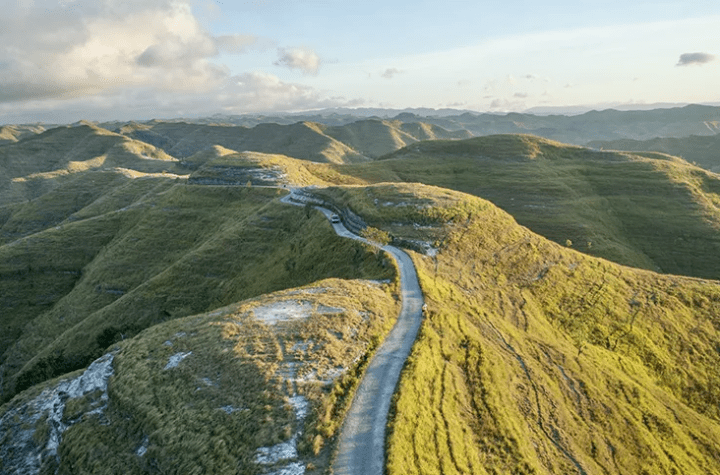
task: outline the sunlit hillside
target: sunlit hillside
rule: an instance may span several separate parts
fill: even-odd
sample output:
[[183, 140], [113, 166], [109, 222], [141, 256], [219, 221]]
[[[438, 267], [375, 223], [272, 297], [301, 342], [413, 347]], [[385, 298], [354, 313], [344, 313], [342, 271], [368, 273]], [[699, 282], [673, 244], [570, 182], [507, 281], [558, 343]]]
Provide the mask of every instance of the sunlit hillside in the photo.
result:
[[533, 136], [499, 135], [459, 141], [431, 141], [408, 146], [377, 161], [360, 166], [332, 167], [336, 172], [369, 182], [420, 182], [465, 192], [487, 199], [511, 214], [519, 223], [560, 244], [623, 264], [674, 274], [716, 278], [720, 275], [720, 177], [678, 158], [656, 153], [605, 152], [553, 142]]
[[468, 131], [409, 121], [369, 120], [339, 126], [306, 122], [245, 127], [160, 121], [97, 125], [84, 123], [47, 130], [5, 127], [0, 158], [0, 473], [136, 473], [161, 472], [320, 475], [331, 470], [341, 425], [366, 366], [400, 311], [398, 269], [387, 255], [368, 244], [339, 237], [323, 215], [309, 206], [290, 206], [280, 200], [295, 188], [370, 226], [362, 234], [381, 237], [408, 251], [415, 262], [428, 311], [393, 401], [387, 444], [387, 474], [517, 473], [666, 474], [720, 472], [720, 377], [716, 369], [720, 363], [720, 176], [679, 158], [655, 152], [612, 152], [561, 143], [529, 135], [496, 135], [466, 139]]
[[[705, 136], [692, 135], [688, 137], [677, 138], [669, 137], [659, 137], [643, 141], [636, 140], [598, 141], [591, 142], [587, 145], [596, 148], [603, 148], [609, 150], [648, 151], [660, 152], [680, 157], [699, 166], [716, 173], [720, 172], [720, 134]], [[719, 122], [712, 125], [718, 128]]]
[[720, 421], [717, 365], [720, 361], [717, 348], [720, 343], [720, 282], [655, 274], [596, 259], [551, 242], [516, 224], [512, 217], [486, 201], [471, 196], [416, 184], [331, 189], [326, 193], [362, 215], [371, 225], [391, 228], [401, 237], [432, 240], [435, 251], [429, 255], [414, 254], [429, 312], [399, 386], [389, 443], [388, 474], [510, 473], [668, 473], [713, 473], [720, 470]]

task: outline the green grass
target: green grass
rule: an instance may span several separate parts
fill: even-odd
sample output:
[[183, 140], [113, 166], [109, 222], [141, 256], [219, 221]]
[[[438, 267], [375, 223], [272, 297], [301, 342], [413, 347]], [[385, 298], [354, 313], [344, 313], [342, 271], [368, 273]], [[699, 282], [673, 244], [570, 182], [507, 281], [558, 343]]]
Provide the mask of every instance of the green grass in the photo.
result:
[[343, 184], [393, 182], [422, 183], [469, 193], [487, 199], [511, 214], [521, 224], [558, 243], [572, 242], [574, 249], [623, 264], [667, 273], [718, 279], [720, 266], [720, 179], [715, 175], [675, 158], [658, 154], [635, 154], [595, 151], [528, 136], [486, 136], [462, 141], [431, 141], [413, 145], [372, 163], [328, 167], [357, 181], [334, 181], [329, 172], [318, 171], [327, 181]]
[[[443, 215], [447, 221], [436, 258], [413, 254], [429, 311], [400, 382], [388, 444], [388, 473], [539, 473], [712, 473], [720, 469], [716, 455], [720, 449], [720, 380], [716, 369], [720, 361], [720, 283], [665, 275], [625, 267], [576, 252], [546, 240], [517, 225], [511, 217], [488, 202], [457, 193], [453, 204], [447, 193], [439, 200], [435, 188], [413, 185], [414, 196], [442, 209], [422, 213]], [[346, 188], [349, 202], [367, 202], [364, 188]], [[407, 200], [407, 189], [398, 186], [395, 200]], [[387, 186], [379, 187], [390, 199], [391, 187]], [[373, 211], [362, 216], [370, 222]]]
[[[77, 213], [61, 225], [0, 247], [3, 299], [10, 310], [2, 321], [8, 339], [2, 358], [4, 377], [4, 398], [44, 380], [84, 366], [115, 342], [163, 321], [206, 311], [243, 299], [329, 277], [361, 277], [384, 278], [391, 271], [386, 259], [356, 243], [337, 237], [319, 212], [308, 219], [302, 209], [278, 203], [278, 190], [238, 187], [207, 187], [178, 184], [171, 180], [165, 185], [148, 180], [146, 194], [129, 206], [119, 191]], [[135, 187], [128, 186], [128, 193], [137, 194]]]
[[[669, 137], [660, 137], [644, 141], [627, 139], [623, 140], [591, 142], [587, 145], [597, 148], [603, 148], [611, 150], [621, 150], [641, 152], [646, 151], [660, 152], [681, 157], [689, 162], [696, 164], [715, 173], [720, 172], [720, 158], [718, 150], [720, 135], [704, 136], [693, 135], [681, 138]], [[717, 127], [717, 121], [712, 125]]]
[[[321, 279], [311, 286], [278, 292], [227, 306], [209, 313], [191, 316], [159, 324], [111, 347], [116, 354], [108, 391], [109, 401], [102, 417], [87, 414], [97, 403], [98, 393], [66, 401], [64, 421], [78, 420], [62, 437], [59, 466], [54, 459], [45, 460], [44, 470], [57, 468], [58, 473], [91, 473], [95, 474], [164, 472], [264, 474], [263, 467], [255, 462], [256, 449], [287, 441], [294, 433], [303, 432], [297, 445], [303, 461], [311, 467], [306, 473], [325, 473], [332, 450], [336, 429], [351, 398], [360, 371], [369, 352], [388, 331], [398, 312], [394, 283], [380, 284], [363, 280]], [[263, 305], [301, 300], [316, 309], [303, 318], [270, 326], [257, 317]], [[304, 396], [309, 405], [308, 417], [298, 422], [287, 398], [296, 395]], [[4, 412], [32, 400], [38, 394], [39, 386], [2, 407]], [[40, 418], [34, 436], [38, 445], [45, 445], [48, 431]], [[192, 352], [174, 368], [165, 369], [171, 355]], [[317, 377], [292, 382], [286, 373], [293, 364], [299, 378], [316, 373]], [[346, 368], [345, 375], [328, 384], [336, 368]], [[322, 307], [338, 308], [339, 313], [323, 314]], [[148, 450], [143, 456], [136, 455], [142, 445]], [[39, 387], [51, 387], [57, 381], [49, 381]]]
[[[312, 405], [298, 445], [310, 473], [325, 473], [337, 431], [368, 358], [397, 315], [396, 284], [379, 285], [353, 279], [395, 279], [395, 266], [377, 250], [336, 236], [323, 216], [277, 202], [282, 191], [251, 186], [196, 186], [161, 170], [212, 175], [220, 168], [282, 169], [290, 183], [344, 185], [315, 190], [318, 195], [361, 216], [379, 237], [412, 248], [421, 240], [439, 251], [434, 257], [412, 253], [429, 309], [394, 402], [387, 461], [389, 474], [514, 473], [712, 473], [720, 471], [720, 375], [720, 285], [717, 281], [658, 274], [638, 268], [716, 279], [720, 268], [720, 181], [717, 176], [664, 154], [599, 152], [526, 136], [496, 136], [468, 140], [417, 143], [375, 162], [355, 165], [312, 163], [277, 155], [235, 152], [216, 147], [188, 159], [183, 166], [165, 159], [158, 150], [90, 126], [52, 131], [3, 147], [0, 192], [0, 382], [5, 413], [109, 350], [117, 351], [106, 420], [86, 413], [100, 403], [98, 393], [69, 401], [64, 417], [80, 421], [64, 434], [60, 452], [59, 473], [261, 473], [254, 461], [256, 448], [286, 441], [299, 429], [287, 398], [295, 393], [305, 396]], [[253, 319], [254, 308], [287, 299], [310, 301], [316, 310], [307, 320], [270, 326]], [[331, 385], [285, 381], [282, 375], [290, 362], [323, 378], [341, 366], [348, 370]], [[184, 127], [156, 126], [154, 138], [182, 144]], [[60, 153], [47, 163], [15, 160], [22, 155], [38, 158], [54, 143]], [[176, 369], [162, 370], [170, 355], [193, 351]], [[44, 445], [50, 429], [40, 421], [34, 428], [34, 444]], [[343, 308], [339, 314], [322, 314], [321, 306]], [[285, 146], [303, 147], [302, 133]], [[142, 444], [148, 447], [145, 457], [135, 453]], [[637, 267], [624, 267], [590, 254]], [[224, 406], [244, 409], [226, 414]]]

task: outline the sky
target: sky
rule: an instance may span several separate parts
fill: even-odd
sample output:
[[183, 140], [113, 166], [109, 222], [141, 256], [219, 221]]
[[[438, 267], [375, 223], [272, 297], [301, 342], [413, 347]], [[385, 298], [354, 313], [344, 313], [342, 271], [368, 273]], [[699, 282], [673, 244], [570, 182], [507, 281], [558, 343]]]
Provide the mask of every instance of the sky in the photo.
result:
[[452, 108], [485, 112], [522, 111], [535, 108], [580, 106], [599, 109], [620, 105], [720, 103], [720, 2], [700, 0], [503, 1], [339, 0], [266, 1], [198, 0], [0, 0], [0, 123], [42, 122], [67, 123], [79, 120], [119, 120], [205, 116], [220, 114], [296, 112], [326, 108]]

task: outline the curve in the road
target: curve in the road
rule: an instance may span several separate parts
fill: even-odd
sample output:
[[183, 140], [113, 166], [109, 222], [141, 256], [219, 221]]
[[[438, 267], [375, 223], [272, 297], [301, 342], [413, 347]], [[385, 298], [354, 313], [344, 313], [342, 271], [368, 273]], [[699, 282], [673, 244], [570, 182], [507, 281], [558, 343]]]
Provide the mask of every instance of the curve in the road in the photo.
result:
[[[383, 475], [385, 456], [385, 433], [390, 405], [402, 369], [418, 333], [422, 318], [423, 298], [414, 264], [408, 255], [400, 249], [389, 245], [380, 247], [394, 258], [400, 271], [401, 283], [402, 307], [396, 323], [374, 355], [358, 387], [354, 398], [346, 417], [339, 437], [337, 454], [333, 466], [334, 475]], [[340, 236], [361, 241], [376, 246], [380, 246], [352, 233], [341, 223], [331, 223], [336, 233]], [[326, 208], [315, 206], [319, 210], [324, 213], [329, 220], [334, 213]], [[281, 200], [293, 205], [293, 192]]]

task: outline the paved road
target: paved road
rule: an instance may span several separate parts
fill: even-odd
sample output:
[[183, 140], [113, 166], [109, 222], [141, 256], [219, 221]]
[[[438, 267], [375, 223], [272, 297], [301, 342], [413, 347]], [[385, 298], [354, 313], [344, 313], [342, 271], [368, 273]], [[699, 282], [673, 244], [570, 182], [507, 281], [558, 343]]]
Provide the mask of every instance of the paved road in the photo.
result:
[[[423, 299], [414, 265], [406, 253], [392, 246], [381, 247], [396, 260], [400, 270], [402, 303], [401, 312], [395, 325], [373, 357], [358, 388], [340, 433], [338, 445], [338, 452], [332, 467], [335, 475], [383, 475], [385, 458], [385, 432], [391, 399], [399, 379], [400, 373], [415, 340], [421, 323]], [[348, 231], [342, 223], [331, 223], [336, 233], [341, 236], [369, 243], [369, 241]], [[323, 207], [316, 207], [330, 219], [333, 213]], [[282, 200], [291, 203], [287, 198]]]

